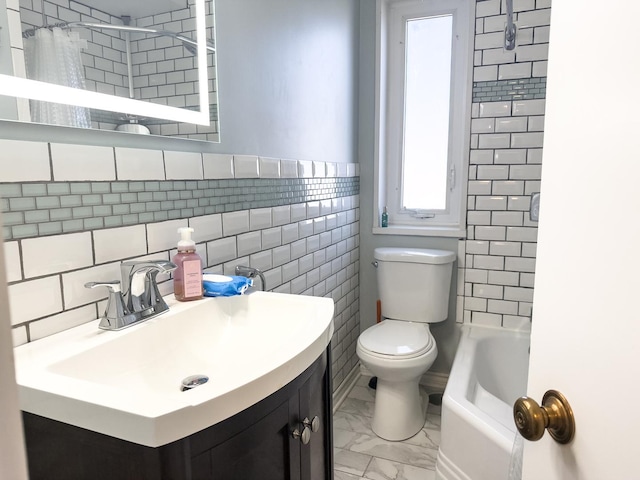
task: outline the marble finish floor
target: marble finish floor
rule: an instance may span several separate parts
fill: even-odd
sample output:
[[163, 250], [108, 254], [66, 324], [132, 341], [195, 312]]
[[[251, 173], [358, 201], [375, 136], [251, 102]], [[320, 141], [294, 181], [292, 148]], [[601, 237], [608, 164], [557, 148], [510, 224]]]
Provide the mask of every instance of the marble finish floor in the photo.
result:
[[360, 377], [357, 383], [334, 416], [334, 458], [335, 480], [435, 480], [435, 464], [440, 438], [440, 407], [430, 404], [427, 413], [427, 421], [424, 428], [413, 437], [401, 442], [390, 442], [377, 437], [370, 428], [373, 412], [375, 391], [368, 387], [369, 377]]

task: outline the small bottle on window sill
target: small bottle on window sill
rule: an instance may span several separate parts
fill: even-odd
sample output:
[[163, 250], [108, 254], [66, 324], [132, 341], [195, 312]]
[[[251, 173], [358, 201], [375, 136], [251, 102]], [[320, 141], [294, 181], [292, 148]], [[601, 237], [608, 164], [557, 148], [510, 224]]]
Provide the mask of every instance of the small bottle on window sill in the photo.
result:
[[388, 227], [388, 214], [386, 205], [383, 209], [383, 212], [381, 218], [381, 227], [386, 228], [384, 227]]

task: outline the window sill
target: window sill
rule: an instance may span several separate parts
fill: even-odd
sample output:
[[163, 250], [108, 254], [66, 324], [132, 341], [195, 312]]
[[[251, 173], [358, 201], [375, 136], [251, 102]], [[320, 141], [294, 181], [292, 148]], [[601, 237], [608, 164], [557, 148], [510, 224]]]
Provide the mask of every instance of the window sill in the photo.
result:
[[375, 235], [396, 235], [441, 237], [466, 238], [466, 230], [458, 227], [453, 227], [445, 226], [441, 227], [433, 226], [391, 226], [386, 228], [378, 227], [373, 227], [372, 232]]

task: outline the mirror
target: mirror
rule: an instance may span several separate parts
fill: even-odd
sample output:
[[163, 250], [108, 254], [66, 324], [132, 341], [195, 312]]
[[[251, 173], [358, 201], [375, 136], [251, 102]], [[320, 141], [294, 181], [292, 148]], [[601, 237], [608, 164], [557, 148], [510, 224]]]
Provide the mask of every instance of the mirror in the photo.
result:
[[215, 56], [214, 0], [148, 0], [133, 2], [126, 0], [0, 0], [0, 118], [12, 120], [87, 128], [174, 136], [219, 142]]

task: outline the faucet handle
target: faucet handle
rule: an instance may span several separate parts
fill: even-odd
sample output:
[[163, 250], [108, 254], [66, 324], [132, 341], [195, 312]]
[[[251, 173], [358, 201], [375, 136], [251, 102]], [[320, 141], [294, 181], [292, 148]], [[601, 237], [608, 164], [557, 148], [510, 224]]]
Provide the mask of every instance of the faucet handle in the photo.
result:
[[121, 292], [121, 282], [118, 280], [98, 282], [87, 282], [84, 286], [91, 289], [98, 287], [106, 287], [109, 291], [109, 295], [107, 305], [104, 313], [99, 324], [99, 328], [107, 330], [118, 330], [126, 327], [134, 323], [137, 319], [136, 315], [132, 313], [126, 308]]
[[88, 282], [84, 284], [85, 288], [92, 289], [98, 287], [104, 287], [108, 288], [110, 293], [121, 292], [121, 282], [118, 280], [110, 280], [112, 281], [96, 282]]

